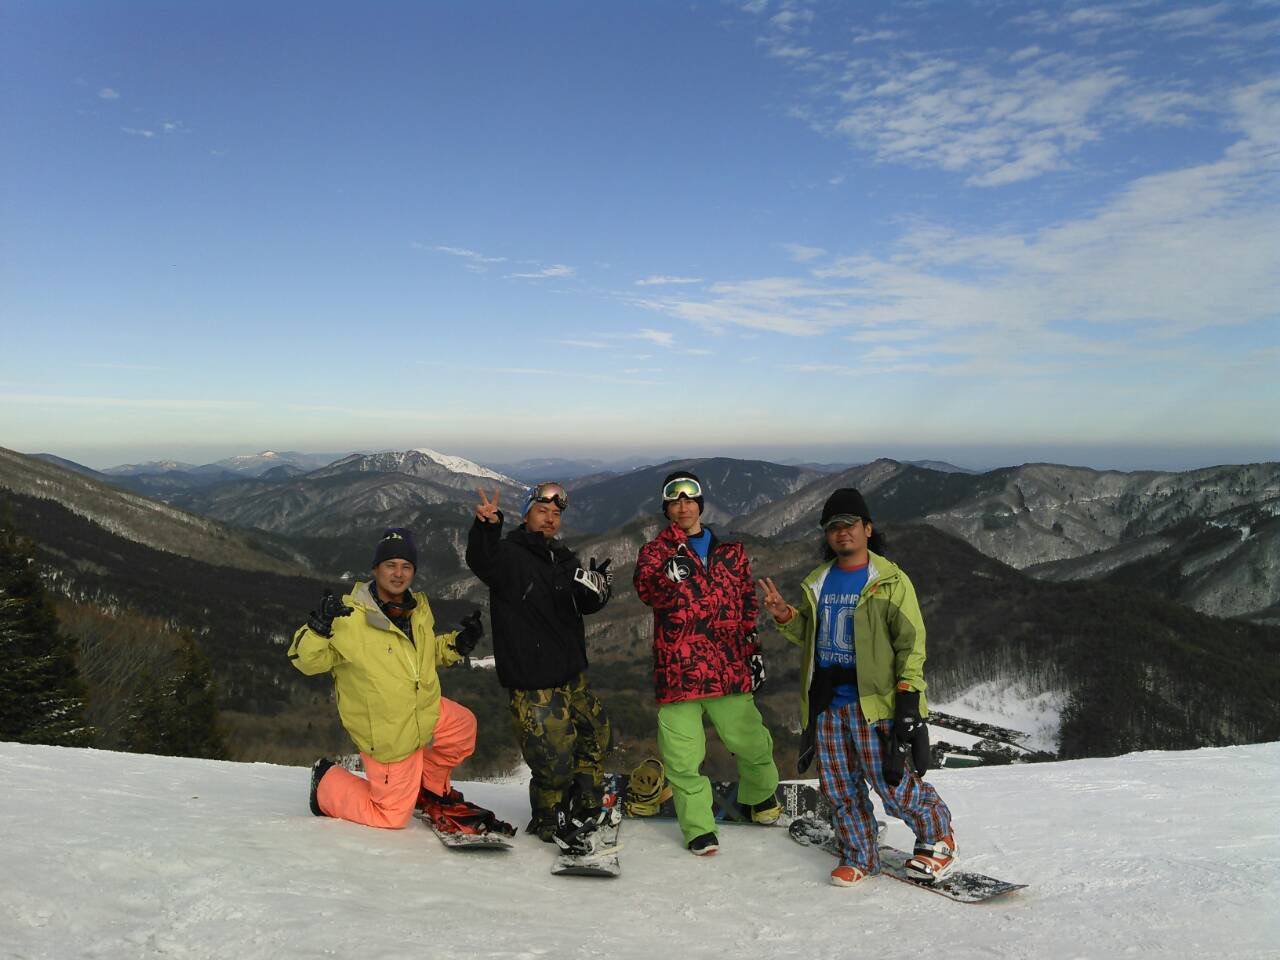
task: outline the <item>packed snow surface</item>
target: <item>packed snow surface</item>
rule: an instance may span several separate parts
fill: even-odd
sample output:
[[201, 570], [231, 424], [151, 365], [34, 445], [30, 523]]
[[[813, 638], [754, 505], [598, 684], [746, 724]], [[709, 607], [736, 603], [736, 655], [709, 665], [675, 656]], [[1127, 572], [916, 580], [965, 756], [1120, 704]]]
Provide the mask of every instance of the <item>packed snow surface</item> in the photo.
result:
[[[508, 854], [448, 851], [416, 820], [404, 831], [386, 831], [310, 816], [307, 769], [180, 759], [0, 743], [0, 825], [5, 849], [0, 884], [0, 956], [8, 958], [477, 958], [671, 958], [933, 958], [937, 960], [1161, 957], [1245, 960], [1280, 957], [1280, 830], [1275, 799], [1280, 788], [1280, 743], [1047, 764], [939, 771], [929, 775], [952, 808], [964, 867], [1031, 886], [984, 905], [960, 905], [885, 877], [843, 890], [826, 883], [834, 858], [792, 843], [782, 829], [726, 825], [718, 856], [696, 859], [683, 849], [673, 822], [624, 822], [621, 879], [552, 878], [552, 849], [521, 833]], [[520, 825], [529, 812], [523, 784], [460, 783], [468, 796]], [[890, 840], [900, 846], [911, 842], [903, 823], [891, 821]]]

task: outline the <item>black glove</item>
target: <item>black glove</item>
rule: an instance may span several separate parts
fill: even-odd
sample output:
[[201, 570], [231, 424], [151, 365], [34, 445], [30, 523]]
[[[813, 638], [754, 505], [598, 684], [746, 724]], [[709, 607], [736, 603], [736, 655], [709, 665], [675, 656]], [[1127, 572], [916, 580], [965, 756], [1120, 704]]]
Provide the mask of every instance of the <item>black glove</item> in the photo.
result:
[[464, 657], [470, 656], [484, 632], [481, 620], [481, 611], [478, 609], [460, 621], [460, 627], [453, 641], [454, 650]]
[[893, 730], [894, 734], [901, 743], [913, 743], [918, 729], [924, 726], [920, 716], [919, 700], [920, 696], [918, 691], [897, 689], [895, 699]]
[[580, 568], [574, 572], [574, 581], [596, 594], [603, 601], [607, 601], [611, 594], [613, 575], [608, 569], [612, 559], [607, 559], [598, 566], [594, 557], [589, 561], [589, 569], [585, 570]]
[[329, 589], [325, 589], [319, 611], [311, 611], [308, 618], [307, 625], [315, 632], [325, 637], [331, 637], [332, 623], [337, 617], [349, 615], [353, 612], [353, 608], [345, 605]]
[[897, 786], [900, 782], [909, 759], [917, 774], [922, 775], [928, 771], [930, 758], [928, 727], [921, 718], [919, 704], [920, 695], [918, 691], [897, 690], [895, 700], [895, 709], [891, 732], [876, 728], [883, 742], [883, 769], [885, 780], [890, 786]]
[[694, 571], [693, 562], [686, 555], [678, 554], [670, 559], [664, 567], [664, 573], [668, 579], [675, 583], [679, 583], [693, 575]]
[[613, 573], [608, 569], [611, 563], [611, 558], [607, 558], [597, 566], [596, 558], [592, 557], [589, 563], [589, 572], [593, 572], [599, 574], [603, 579], [607, 590], [611, 592], [613, 580]]

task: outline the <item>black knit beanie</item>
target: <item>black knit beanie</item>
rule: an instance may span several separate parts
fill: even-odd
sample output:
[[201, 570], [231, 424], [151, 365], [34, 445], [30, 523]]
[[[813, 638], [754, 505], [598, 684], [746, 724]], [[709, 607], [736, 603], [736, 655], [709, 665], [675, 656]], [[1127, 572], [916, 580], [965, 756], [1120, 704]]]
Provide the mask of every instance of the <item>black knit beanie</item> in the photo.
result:
[[[686, 470], [678, 470], [668, 475], [662, 482], [662, 489], [665, 490], [666, 486], [674, 480], [685, 478], [691, 479], [697, 482], [701, 487], [701, 481], [696, 474]], [[695, 498], [689, 498], [698, 504], [699, 510], [699, 515], [701, 515], [705, 508], [704, 499], [703, 495]], [[666, 515], [665, 510], [668, 503], [675, 502], [671, 501], [661, 500], [661, 490], [660, 492], [660, 509], [665, 517]]]
[[856, 488], [841, 488], [834, 491], [824, 504], [820, 522], [820, 526], [825, 527], [831, 518], [842, 515], [850, 515], [859, 517], [868, 522], [872, 519], [864, 498]]
[[387, 528], [384, 532], [376, 548], [372, 565], [374, 567], [389, 559], [403, 559], [408, 561], [416, 568], [418, 561], [418, 555], [411, 531], [406, 528]]

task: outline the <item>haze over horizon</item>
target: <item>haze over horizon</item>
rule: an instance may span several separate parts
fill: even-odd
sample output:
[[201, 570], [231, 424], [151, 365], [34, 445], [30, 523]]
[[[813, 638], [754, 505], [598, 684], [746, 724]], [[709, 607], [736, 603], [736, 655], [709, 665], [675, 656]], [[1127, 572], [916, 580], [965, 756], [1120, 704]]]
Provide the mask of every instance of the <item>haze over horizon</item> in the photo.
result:
[[[978, 472], [1036, 462], [1054, 463], [1098, 470], [1179, 472], [1233, 463], [1271, 462], [1280, 459], [1259, 448], [1257, 457], [1213, 459], [1212, 452], [1198, 449], [1194, 453], [1176, 448], [1073, 448], [999, 447], [927, 449], [897, 448], [864, 448], [855, 444], [842, 447], [814, 447], [797, 449], [742, 447], [625, 449], [605, 447], [538, 448], [486, 447], [479, 454], [418, 441], [399, 445], [338, 450], [304, 450], [289, 444], [257, 449], [242, 447], [142, 447], [115, 451], [87, 449], [77, 456], [75, 449], [21, 451], [30, 454], [52, 454], [100, 471], [120, 466], [170, 460], [201, 466], [234, 457], [261, 454], [267, 450], [329, 456], [335, 460], [346, 455], [428, 448], [444, 454], [460, 456], [486, 467], [537, 459], [598, 460], [613, 468], [620, 464], [658, 464], [672, 460], [720, 457], [790, 463], [854, 464], [884, 458], [902, 461], [940, 461]], [[1220, 450], [1224, 455], [1238, 450]]]
[[489, 464], [532, 456], [723, 455], [805, 460], [938, 459], [975, 469], [1042, 460], [1111, 469], [1170, 469], [1280, 459], [1280, 57], [1280, 8], [1268, 0], [1014, 5], [993, 2], [852, 6], [805, 0], [735, 0], [717, 3], [396, 5], [359, 11], [329, 3], [146, 6], [18, 1], [7, 6], [0, 42], [0, 104], [11, 135], [0, 144], [0, 313], [9, 336], [0, 363], [0, 445], [104, 466], [170, 456], [200, 463], [265, 449], [323, 451], [432, 448]]

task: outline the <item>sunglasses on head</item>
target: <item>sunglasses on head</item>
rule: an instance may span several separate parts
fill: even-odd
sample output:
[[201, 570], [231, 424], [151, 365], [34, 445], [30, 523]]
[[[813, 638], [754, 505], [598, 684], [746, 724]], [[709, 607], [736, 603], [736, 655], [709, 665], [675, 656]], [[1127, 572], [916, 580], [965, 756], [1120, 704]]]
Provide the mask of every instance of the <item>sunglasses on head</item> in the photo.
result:
[[690, 478], [679, 478], [671, 481], [664, 486], [662, 494], [663, 501], [674, 501], [683, 496], [693, 500], [704, 495], [699, 482]]
[[555, 505], [559, 510], [564, 511], [567, 507], [569, 499], [567, 491], [558, 483], [551, 482], [537, 484], [529, 493], [529, 504], [538, 503]]

